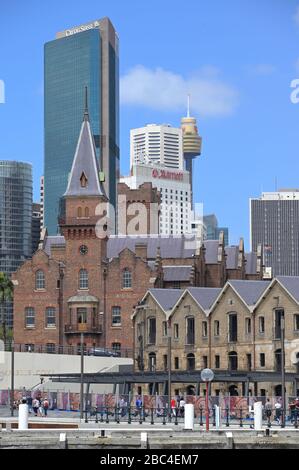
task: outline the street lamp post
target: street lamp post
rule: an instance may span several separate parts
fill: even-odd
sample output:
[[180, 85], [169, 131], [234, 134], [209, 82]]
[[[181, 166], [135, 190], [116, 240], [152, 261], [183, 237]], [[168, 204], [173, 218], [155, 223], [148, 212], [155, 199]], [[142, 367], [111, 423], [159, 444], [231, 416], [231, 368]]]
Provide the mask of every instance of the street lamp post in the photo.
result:
[[83, 379], [84, 373], [84, 336], [82, 332], [81, 334], [81, 365], [80, 384], [80, 419], [83, 419], [83, 414], [84, 394], [84, 381], [83, 383], [84, 377]]
[[171, 372], [171, 321], [169, 318], [168, 323], [168, 331], [167, 329], [168, 337], [168, 408], [169, 416], [171, 413], [171, 385], [172, 381]]
[[282, 311], [281, 314], [281, 371], [282, 393], [282, 407], [283, 411], [282, 416], [282, 427], [285, 427], [286, 415], [286, 406], [285, 385], [285, 322], [284, 311]]
[[209, 431], [209, 401], [210, 383], [214, 377], [214, 372], [210, 369], [207, 368], [202, 370], [201, 375], [201, 380], [206, 383], [206, 404], [205, 408], [206, 424], [206, 431]]
[[12, 340], [11, 345], [11, 401], [10, 399], [11, 407], [11, 416], [14, 416], [14, 340]]

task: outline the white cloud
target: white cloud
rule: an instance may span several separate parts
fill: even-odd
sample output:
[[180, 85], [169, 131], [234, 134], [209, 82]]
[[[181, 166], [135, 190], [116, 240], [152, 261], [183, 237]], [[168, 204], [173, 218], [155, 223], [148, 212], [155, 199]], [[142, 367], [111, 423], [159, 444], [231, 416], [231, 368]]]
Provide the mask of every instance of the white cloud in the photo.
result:
[[297, 6], [295, 16], [294, 14], [294, 19], [297, 25], [299, 26], [299, 6]]
[[219, 73], [216, 68], [209, 66], [204, 67], [201, 71], [190, 78], [186, 79], [180, 75], [160, 68], [152, 70], [140, 65], [130, 70], [127, 74], [121, 77], [120, 88], [121, 103], [127, 105], [135, 105], [163, 111], [179, 111], [183, 114], [186, 109], [187, 94], [191, 94], [191, 112], [205, 116], [222, 116], [231, 115], [235, 110], [238, 104], [238, 91], [218, 78]]
[[267, 76], [271, 75], [276, 71], [276, 67], [274, 65], [265, 63], [260, 63], [262, 64], [258, 64], [251, 66], [250, 66], [249, 70], [254, 74], [260, 76]]

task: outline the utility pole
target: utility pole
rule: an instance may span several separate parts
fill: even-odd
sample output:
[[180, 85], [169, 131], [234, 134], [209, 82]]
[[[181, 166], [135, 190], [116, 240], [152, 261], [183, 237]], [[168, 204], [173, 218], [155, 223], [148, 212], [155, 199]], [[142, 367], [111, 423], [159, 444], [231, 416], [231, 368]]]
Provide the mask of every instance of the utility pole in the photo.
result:
[[81, 365], [80, 384], [80, 419], [83, 419], [83, 415], [84, 397], [84, 384], [83, 380], [84, 372], [84, 336], [82, 332], [81, 334]]
[[285, 427], [286, 415], [286, 406], [285, 385], [285, 321], [284, 312], [282, 309], [281, 314], [281, 370], [282, 392], [282, 407], [283, 411], [282, 416], [282, 427]]
[[172, 353], [171, 346], [171, 320], [169, 319], [167, 324], [168, 326], [168, 330], [167, 328], [168, 334], [168, 409], [169, 415], [171, 412], [171, 385], [172, 381], [171, 372], [171, 365], [172, 367], [171, 360], [171, 351]]
[[13, 418], [14, 414], [14, 339], [12, 339], [11, 346], [11, 401], [10, 399], [11, 407], [11, 415]]

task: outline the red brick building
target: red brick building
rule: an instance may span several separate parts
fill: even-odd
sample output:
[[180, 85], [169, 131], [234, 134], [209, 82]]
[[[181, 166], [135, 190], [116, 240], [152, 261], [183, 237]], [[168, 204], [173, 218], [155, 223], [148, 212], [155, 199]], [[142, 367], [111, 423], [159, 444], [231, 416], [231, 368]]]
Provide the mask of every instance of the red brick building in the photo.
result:
[[[133, 332], [131, 316], [134, 307], [141, 300], [148, 289], [153, 287], [182, 288], [190, 286], [223, 287], [227, 279], [262, 279], [262, 254], [245, 254], [242, 240], [238, 247], [225, 247], [222, 235], [218, 241], [208, 241], [200, 248], [196, 247], [195, 242], [183, 237], [163, 237], [158, 235], [130, 236], [110, 236], [104, 208], [108, 202], [99, 179], [99, 173], [94, 144], [87, 113], [85, 113], [67, 189], [62, 202], [59, 223], [62, 235], [48, 237], [45, 229], [36, 253], [13, 274], [14, 290], [14, 342], [36, 350], [43, 344], [50, 352], [59, 346], [79, 346], [80, 336], [84, 332], [84, 341], [87, 347], [105, 347], [109, 349], [120, 350], [131, 356], [133, 345]], [[119, 189], [129, 203], [144, 202], [147, 211], [151, 210], [151, 204], [160, 200], [156, 189], [144, 184], [139, 190], [132, 190], [120, 184]]]

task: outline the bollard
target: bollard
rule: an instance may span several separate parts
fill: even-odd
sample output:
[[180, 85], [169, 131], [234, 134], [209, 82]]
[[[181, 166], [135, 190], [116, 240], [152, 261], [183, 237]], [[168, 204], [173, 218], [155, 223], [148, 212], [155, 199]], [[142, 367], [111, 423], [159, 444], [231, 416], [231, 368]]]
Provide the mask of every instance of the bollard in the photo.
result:
[[132, 420], [131, 419], [131, 406], [129, 406], [128, 409], [128, 424], [131, 424]]
[[154, 425], [154, 410], [152, 406], [151, 411], [151, 425]]
[[107, 406], [106, 411], [106, 423], [109, 424], [109, 410]]
[[178, 425], [178, 411], [179, 411], [177, 407], [175, 410], [175, 425]]
[[229, 409], [227, 405], [226, 410], [226, 427], [229, 427]]
[[143, 432], [141, 434], [141, 448], [146, 449], [148, 446], [148, 440], [147, 433]]
[[25, 430], [29, 429], [28, 428], [28, 412], [29, 414], [28, 405], [26, 404], [20, 404], [19, 407], [18, 427], [18, 429]]
[[216, 404], [212, 409], [213, 420], [212, 423], [213, 427], [217, 426], [216, 425]]
[[59, 447], [62, 449], [66, 449], [67, 447], [67, 440], [66, 433], [60, 433], [59, 438]]
[[199, 409], [200, 413], [200, 424], [199, 422], [200, 426], [203, 426], [203, 410], [201, 405], [200, 407], [200, 411]]
[[192, 404], [186, 404], [184, 408], [184, 429], [187, 430], [194, 430], [194, 405]]
[[217, 405], [215, 405], [215, 421], [216, 429], [220, 429], [221, 427], [221, 408]]
[[239, 411], [240, 427], [243, 427], [243, 411], [242, 406]]
[[254, 429], [258, 431], [262, 430], [262, 402], [258, 402], [254, 403]]

